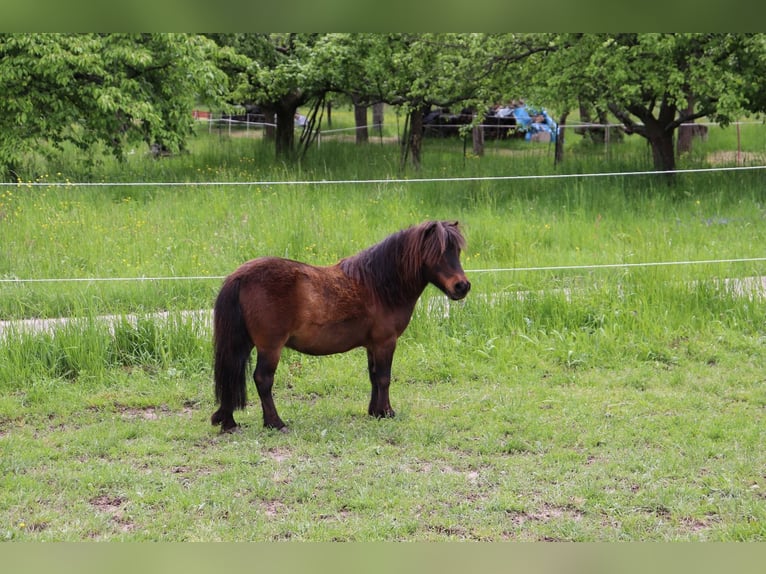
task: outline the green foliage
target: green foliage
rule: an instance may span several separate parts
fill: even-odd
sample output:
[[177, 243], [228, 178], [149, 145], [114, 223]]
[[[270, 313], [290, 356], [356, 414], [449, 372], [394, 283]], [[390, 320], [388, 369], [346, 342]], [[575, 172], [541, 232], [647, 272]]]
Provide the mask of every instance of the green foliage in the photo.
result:
[[563, 34], [550, 36], [550, 49], [538, 58], [528, 72], [537, 69], [542, 78], [534, 85], [550, 87], [546, 95], [562, 102], [565, 109], [575, 108], [583, 97], [588, 102], [604, 107], [608, 104], [635, 115], [634, 109], [642, 108], [651, 113], [655, 105], [672, 105], [680, 112], [685, 109], [690, 98], [695, 102], [694, 113], [722, 123], [733, 120], [745, 110], [757, 111], [746, 98], [743, 87], [762, 73], [766, 60], [762, 34], [720, 34], [640, 33], [636, 34]]
[[[325, 98], [340, 93], [364, 104], [385, 101], [406, 112], [427, 110], [430, 106], [473, 107], [480, 116], [488, 105], [509, 97], [530, 97], [563, 113], [582, 105], [610, 111], [631, 131], [647, 137], [656, 151], [655, 167], [673, 170], [672, 137], [679, 124], [703, 117], [726, 124], [745, 112], [763, 111], [764, 97], [760, 80], [766, 68], [766, 45], [763, 34], [536, 34], [434, 33], [318, 33], [116, 34], [2, 34], [0, 41], [0, 165], [3, 178], [14, 180], [24, 170], [32, 152], [46, 154], [59, 150], [66, 141], [87, 150], [107, 149], [122, 158], [138, 141], [170, 153], [185, 149], [193, 122], [190, 112], [195, 102], [211, 103], [220, 108], [235, 104], [260, 104], [267, 115], [278, 117], [274, 140], [278, 160], [295, 160], [293, 115], [299, 106], [311, 105], [318, 113]], [[304, 151], [322, 120], [311, 113], [310, 127], [301, 134]]]
[[0, 170], [15, 179], [21, 171], [27, 152], [44, 149], [46, 142], [59, 149], [64, 142], [70, 142], [82, 149], [89, 149], [98, 144], [105, 146], [121, 158], [130, 145], [140, 142], [172, 151], [183, 149], [193, 126], [191, 108], [200, 97], [210, 101], [219, 100], [225, 90], [226, 78], [214, 64], [214, 44], [200, 36], [185, 34], [2, 34], [0, 41]]

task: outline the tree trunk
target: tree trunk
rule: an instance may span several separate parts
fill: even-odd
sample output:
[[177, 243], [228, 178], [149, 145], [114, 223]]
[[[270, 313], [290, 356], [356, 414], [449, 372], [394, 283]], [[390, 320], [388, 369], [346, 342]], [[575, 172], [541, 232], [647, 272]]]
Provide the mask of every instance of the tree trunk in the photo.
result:
[[674, 171], [676, 166], [675, 161], [674, 136], [674, 131], [662, 129], [661, 127], [652, 125], [647, 125], [646, 136], [652, 149], [653, 161], [655, 170], [660, 171]]
[[657, 141], [651, 141], [655, 166], [659, 171], [674, 171], [676, 168], [673, 132], [668, 133], [663, 133], [662, 138]]
[[276, 108], [267, 104], [260, 105], [264, 118], [264, 137], [269, 140], [275, 140], [276, 136], [276, 127], [274, 126], [276, 115]]
[[692, 150], [693, 125], [686, 124], [679, 126], [679, 130], [677, 142], [677, 148], [678, 154], [687, 153]]
[[278, 106], [276, 113], [276, 138], [275, 142], [276, 148], [276, 155], [278, 159], [286, 159], [291, 160], [294, 156], [294, 123], [297, 106], [288, 105]]
[[473, 154], [480, 157], [484, 155], [484, 131], [483, 126], [479, 124], [480, 125], [475, 125], [472, 129], [472, 146]]
[[[583, 128], [578, 128], [576, 133], [585, 135], [595, 144], [603, 145], [606, 137], [605, 130], [606, 128], [603, 129], [591, 127], [585, 127]], [[589, 106], [582, 101], [580, 101], [579, 107], [580, 119], [583, 123], [588, 124], [595, 123], [591, 115]]]
[[[672, 172], [676, 168], [674, 142], [675, 126], [674, 121], [677, 111], [676, 107], [665, 97], [659, 106], [659, 112], [655, 118], [654, 113], [654, 107], [648, 109], [639, 105], [629, 106], [626, 110], [610, 103], [610, 110], [623, 124], [627, 133], [634, 133], [646, 138], [652, 150], [654, 168], [658, 171]], [[630, 114], [636, 116], [643, 124], [636, 124], [631, 118]], [[667, 181], [673, 181], [672, 173]]]
[[383, 133], [384, 113], [384, 104], [380, 102], [373, 105], [372, 118], [373, 128], [378, 130], [379, 137], [382, 137]]
[[410, 122], [409, 145], [412, 165], [415, 169], [419, 169], [421, 165], [421, 156], [423, 136], [423, 118], [424, 116], [422, 108], [415, 108], [410, 113]]
[[595, 111], [597, 117], [597, 121], [592, 118], [589, 107], [585, 103], [581, 101], [579, 106], [581, 122], [586, 123], [597, 123], [602, 125], [602, 128], [595, 127], [577, 128], [574, 133], [585, 135], [595, 144], [600, 145], [604, 145], [607, 141], [614, 142], [622, 139], [622, 131], [608, 127], [609, 119], [607, 110], [597, 107]]
[[354, 114], [356, 130], [355, 131], [356, 135], [355, 140], [357, 144], [367, 143], [369, 139], [369, 136], [367, 120], [367, 106], [360, 103], [360, 98], [356, 94], [352, 95], [352, 100], [354, 108]]
[[601, 130], [603, 134], [603, 143], [617, 143], [623, 141], [624, 132], [619, 128], [609, 126], [610, 122], [607, 110], [599, 108], [597, 110], [597, 114], [599, 119], [599, 123], [605, 127]]

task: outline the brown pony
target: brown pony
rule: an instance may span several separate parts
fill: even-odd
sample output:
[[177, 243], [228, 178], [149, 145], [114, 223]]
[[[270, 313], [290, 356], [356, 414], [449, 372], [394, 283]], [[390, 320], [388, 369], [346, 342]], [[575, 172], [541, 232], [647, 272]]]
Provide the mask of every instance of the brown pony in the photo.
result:
[[313, 356], [345, 352], [357, 347], [366, 347], [369, 375], [372, 386], [368, 414], [379, 417], [394, 417], [389, 398], [392, 361], [397, 340], [409, 324], [416, 302], [429, 282], [455, 301], [464, 298], [471, 287], [458, 258], [466, 243], [456, 223], [430, 221], [395, 233], [374, 245], [329, 267], [317, 267], [295, 261], [270, 257], [255, 259], [243, 264], [226, 279], [218, 295], [214, 310], [214, 363], [215, 395], [220, 407], [211, 417], [212, 425], [220, 425], [225, 433], [238, 427], [233, 417], [233, 411], [246, 406], [246, 369], [253, 347], [258, 351], [254, 379], [261, 402], [264, 426], [279, 429], [285, 427], [275, 408], [272, 396], [274, 376], [284, 346]]

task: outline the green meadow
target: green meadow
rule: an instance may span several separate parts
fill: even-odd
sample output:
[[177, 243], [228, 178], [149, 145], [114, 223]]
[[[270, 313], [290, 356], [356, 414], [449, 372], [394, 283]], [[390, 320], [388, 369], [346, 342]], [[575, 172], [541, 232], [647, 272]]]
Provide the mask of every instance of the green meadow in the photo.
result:
[[[634, 137], [605, 148], [568, 134], [565, 162], [554, 167], [552, 145], [489, 141], [484, 156], [476, 157], [458, 140], [426, 140], [421, 171], [400, 167], [398, 145], [373, 137], [365, 147], [329, 135], [297, 165], [274, 163], [272, 145], [261, 138], [202, 128], [184, 155], [153, 160], [138, 151], [121, 164], [95, 152], [32, 157], [18, 182], [0, 189], [0, 539], [21, 541], [372, 540], [602, 541], [673, 540], [759, 541], [766, 538], [766, 350], [766, 302], [759, 278], [765, 275], [766, 189], [762, 170], [706, 171], [712, 167], [762, 165], [766, 134], [762, 124], [716, 129], [678, 162], [684, 173], [620, 175], [651, 170], [649, 150]], [[238, 434], [222, 435], [208, 423], [213, 407], [210, 311], [222, 278], [247, 259], [269, 254], [325, 265], [361, 250], [399, 229], [427, 219], [459, 220], [468, 243], [462, 262], [474, 286], [466, 301], [451, 303], [429, 286], [396, 350], [391, 399], [397, 418], [379, 421], [365, 415], [369, 391], [364, 350], [320, 359], [286, 351], [276, 375], [275, 402], [292, 431], [284, 434], [263, 429], [255, 386]], [[24, 329], [18, 319], [77, 318], [44, 331]]]

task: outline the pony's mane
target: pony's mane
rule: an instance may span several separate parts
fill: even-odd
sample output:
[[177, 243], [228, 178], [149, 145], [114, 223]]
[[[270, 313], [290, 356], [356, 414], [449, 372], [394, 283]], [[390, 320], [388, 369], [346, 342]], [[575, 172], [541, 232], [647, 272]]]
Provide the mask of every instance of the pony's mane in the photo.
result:
[[380, 242], [356, 254], [340, 261], [339, 265], [346, 275], [364, 284], [376, 294], [383, 303], [396, 304], [402, 300], [419, 296], [426, 284], [422, 274], [422, 267], [436, 265], [448, 249], [456, 248], [461, 250], [465, 248], [465, 240], [460, 231], [457, 222], [428, 221], [392, 234]]

